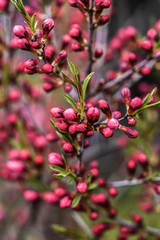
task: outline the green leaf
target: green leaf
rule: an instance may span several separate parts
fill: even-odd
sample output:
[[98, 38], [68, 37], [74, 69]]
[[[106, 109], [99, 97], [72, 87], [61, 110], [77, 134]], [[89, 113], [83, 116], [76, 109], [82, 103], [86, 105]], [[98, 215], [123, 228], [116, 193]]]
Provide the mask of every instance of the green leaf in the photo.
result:
[[88, 190], [92, 190], [98, 187], [98, 185], [96, 184], [90, 184], [88, 188]]
[[63, 76], [64, 80], [72, 85], [76, 88], [76, 86], [74, 82], [63, 72], [61, 72], [62, 76]]
[[148, 105], [148, 103], [152, 96], [156, 93], [157, 89], [158, 88], [154, 88], [151, 93], [147, 94], [147, 95], [143, 101], [141, 107], [142, 109], [147, 103]]
[[73, 176], [71, 176], [68, 181], [68, 184], [72, 184], [75, 179]]
[[20, 150], [22, 149], [21, 144], [15, 139], [11, 139], [10, 142], [11, 145], [16, 148]]
[[77, 76], [79, 81], [80, 81], [81, 75], [79, 66], [77, 66]]
[[91, 73], [85, 78], [82, 88], [83, 97], [83, 101], [85, 101], [85, 96], [88, 84], [91, 78], [94, 73], [93, 71], [92, 73]]
[[75, 102], [69, 95], [65, 94], [64, 97], [67, 102], [79, 113], [80, 113], [80, 111], [77, 106]]
[[54, 224], [51, 226], [53, 230], [57, 233], [59, 233], [64, 235], [68, 237], [82, 240], [90, 240], [93, 238], [90, 238], [87, 234], [82, 231], [79, 231], [71, 229], [67, 227], [65, 227], [55, 224]]
[[88, 175], [87, 184], [89, 185], [91, 182], [93, 175], [94, 174], [90, 172]]
[[60, 130], [53, 121], [51, 118], [50, 121], [52, 126], [55, 130], [58, 136], [62, 139], [68, 142], [73, 143], [73, 141], [71, 135], [67, 132]]
[[33, 14], [31, 18], [31, 28], [34, 33], [35, 33], [35, 29], [36, 31], [35, 26], [35, 20], [36, 14]]
[[80, 193], [79, 192], [73, 200], [72, 203], [72, 208], [76, 207], [80, 201], [82, 197], [82, 194]]
[[76, 74], [76, 70], [74, 64], [67, 58], [68, 65], [70, 69], [70, 70], [74, 76]]
[[60, 173], [66, 173], [66, 169], [63, 168], [56, 165], [49, 165], [49, 166], [51, 169]]
[[66, 175], [59, 173], [61, 174], [53, 174], [54, 179], [55, 178], [60, 178], [58, 179], [63, 178], [66, 177], [64, 176]]
[[147, 95], [143, 101], [141, 107], [135, 111], [132, 115], [133, 116], [137, 116], [135, 115], [139, 114], [145, 110], [145, 109], [157, 106], [159, 105], [159, 102], [147, 105], [152, 96], [156, 93], [157, 89], [158, 88], [154, 88], [151, 93], [147, 94]]

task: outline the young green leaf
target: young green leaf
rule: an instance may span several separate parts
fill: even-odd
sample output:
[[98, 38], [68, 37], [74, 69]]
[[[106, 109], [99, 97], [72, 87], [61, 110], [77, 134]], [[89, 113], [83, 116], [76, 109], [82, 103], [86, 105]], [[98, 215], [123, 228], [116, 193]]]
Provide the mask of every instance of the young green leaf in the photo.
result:
[[77, 76], [79, 81], [80, 81], [81, 75], [79, 66], [75, 66], [77, 67]]
[[54, 179], [55, 178], [60, 178], [58, 179], [63, 178], [66, 177], [64, 176], [66, 175], [59, 173], [61, 174], [53, 174]]
[[31, 18], [31, 28], [35, 35], [35, 29], [36, 31], [35, 26], [35, 20], [36, 14], [33, 14]]
[[77, 106], [73, 99], [69, 96], [70, 95], [65, 94], [64, 97], [67, 102], [79, 113], [80, 113], [80, 111]]
[[75, 83], [66, 75], [64, 74], [66, 73], [62, 72], [62, 75], [65, 81], [69, 83], [75, 87], [76, 87]]
[[80, 201], [82, 197], [82, 194], [80, 193], [79, 192], [73, 200], [72, 204], [72, 208], [76, 207]]
[[83, 97], [83, 101], [85, 101], [85, 97], [88, 84], [91, 78], [94, 73], [93, 71], [92, 73], [91, 73], [85, 78], [82, 88]]
[[156, 93], [157, 89], [158, 88], [154, 88], [151, 93], [147, 94], [147, 95], [143, 101], [141, 107], [142, 109], [147, 103], [148, 105], [148, 103], [152, 96]]
[[84, 240], [91, 240], [92, 238], [82, 231], [79, 231], [71, 229], [67, 227], [59, 226], [61, 225], [54, 224], [53, 226], [52, 224], [52, 229], [56, 232], [62, 234], [71, 238], [73, 238], [81, 240], [83, 239]]
[[76, 74], [76, 70], [74, 65], [67, 57], [67, 60], [70, 70], [74, 76]]
[[51, 169], [60, 173], [66, 173], [66, 169], [63, 168], [55, 165], [49, 165], [49, 166]]
[[51, 118], [50, 121], [52, 126], [55, 130], [58, 136], [64, 140], [68, 142], [73, 143], [73, 141], [71, 135], [67, 132], [60, 130], [53, 121]]
[[71, 176], [68, 181], [68, 184], [72, 184], [75, 179], [73, 176]]
[[98, 187], [98, 185], [96, 184], [90, 184], [88, 188], [88, 190], [92, 190]]

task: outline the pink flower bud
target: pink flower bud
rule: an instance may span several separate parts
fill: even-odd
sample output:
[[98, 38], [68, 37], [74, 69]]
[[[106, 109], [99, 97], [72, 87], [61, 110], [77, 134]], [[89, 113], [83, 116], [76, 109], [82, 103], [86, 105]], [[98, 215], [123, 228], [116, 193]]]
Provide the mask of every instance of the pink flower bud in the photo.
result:
[[77, 188], [78, 192], [82, 193], [82, 194], [86, 192], [88, 187], [86, 182], [80, 182], [77, 184]]
[[54, 23], [53, 19], [47, 19], [43, 21], [42, 25], [43, 33], [45, 34], [49, 34], [49, 33], [54, 27]]
[[106, 186], [106, 181], [102, 178], [100, 178], [97, 180], [98, 186], [102, 187]]
[[20, 155], [20, 151], [18, 149], [14, 148], [10, 150], [8, 156], [9, 159], [19, 159]]
[[150, 52], [151, 50], [152, 52], [152, 44], [150, 40], [144, 40], [143, 42], [142, 40], [141, 47], [145, 50]]
[[98, 21], [98, 25], [100, 26], [105, 24], [108, 23], [109, 19], [109, 16], [107, 15], [103, 15], [102, 17], [101, 15]]
[[116, 78], [116, 72], [112, 70], [108, 71], [106, 74], [106, 78], [111, 81], [112, 80]]
[[49, 142], [54, 142], [58, 140], [58, 137], [56, 133], [54, 132], [55, 133], [50, 133], [46, 134], [46, 140]]
[[141, 66], [140, 73], [145, 76], [150, 74], [151, 70], [148, 66], [143, 66], [142, 68]]
[[126, 165], [127, 171], [129, 176], [132, 177], [134, 176], [136, 169], [136, 162], [133, 160], [129, 160]]
[[61, 130], [63, 131], [67, 131], [68, 127], [68, 124], [65, 122], [60, 123], [62, 122], [56, 122], [56, 126]]
[[100, 129], [100, 133], [106, 138], [112, 137], [114, 133], [114, 131], [108, 127]]
[[63, 114], [65, 119], [71, 121], [75, 121], [77, 117], [77, 116], [76, 112], [74, 108], [69, 108], [65, 110]]
[[112, 117], [117, 119], [121, 118], [121, 113], [119, 111], [115, 111], [113, 112], [112, 113]]
[[96, 8], [98, 9], [109, 8], [111, 4], [111, 1], [109, 0], [96, 0], [95, 5]]
[[130, 51], [128, 58], [129, 56], [129, 60], [130, 64], [135, 64], [137, 60], [136, 54], [131, 52]]
[[69, 5], [72, 7], [83, 9], [85, 7], [83, 3], [81, 1], [77, 0], [68, 0]]
[[16, 37], [15, 37], [12, 39], [11, 40], [10, 44], [11, 48], [16, 49], [18, 48], [18, 40], [20, 40]]
[[31, 50], [32, 46], [30, 42], [26, 39], [24, 38], [20, 39], [18, 41], [18, 47], [24, 50], [29, 51]]
[[51, 82], [45, 82], [43, 85], [43, 90], [47, 92], [49, 92], [56, 88], [55, 84]]
[[128, 124], [134, 126], [136, 124], [136, 120], [132, 117], [128, 117]]
[[94, 54], [95, 58], [100, 58], [103, 54], [103, 50], [101, 48], [97, 48]]
[[1, 0], [0, 3], [0, 11], [6, 11], [8, 7], [9, 3], [9, 1], [7, 0]]
[[102, 99], [98, 101], [99, 106], [102, 112], [109, 118], [113, 117], [112, 116], [112, 115], [109, 105], [105, 100]]
[[129, 138], [137, 138], [138, 136], [138, 132], [134, 129], [124, 126], [120, 125], [119, 129], [125, 133]]
[[49, 74], [53, 72], [53, 66], [51, 64], [47, 63], [43, 65], [42, 69], [45, 73]]
[[116, 197], [118, 193], [117, 189], [114, 187], [110, 187], [108, 191], [108, 194], [112, 197]]
[[99, 215], [97, 212], [91, 212], [90, 214], [90, 218], [91, 220], [95, 220], [98, 219]]
[[160, 185], [156, 185], [154, 188], [156, 193], [159, 195], [160, 195]]
[[63, 197], [60, 201], [60, 208], [67, 208], [71, 206], [72, 202], [72, 200], [67, 196]]
[[27, 33], [26, 28], [20, 25], [15, 25], [13, 29], [13, 32], [17, 37], [22, 38], [26, 38], [28, 35], [28, 31]]
[[129, 38], [134, 38], [137, 33], [136, 29], [132, 26], [128, 26], [127, 28], [126, 26], [125, 33], [125, 37], [131, 39]]
[[87, 132], [88, 128], [88, 126], [84, 123], [80, 123], [82, 124], [77, 124], [76, 128], [77, 132], [81, 132], [82, 133]]
[[112, 118], [108, 120], [107, 126], [112, 129], [118, 129], [119, 125], [120, 125], [118, 120], [114, 118]]
[[78, 40], [78, 41], [82, 39], [82, 33], [80, 29], [81, 28], [74, 27], [72, 28], [71, 28], [69, 32], [69, 36], [74, 39]]
[[63, 118], [63, 114], [64, 110], [63, 108], [55, 107], [50, 110], [51, 115], [55, 118]]
[[67, 52], [64, 50], [62, 50], [57, 56], [55, 60], [56, 65], [57, 64], [61, 64], [65, 62], [67, 58]]
[[23, 194], [24, 199], [28, 201], [29, 202], [33, 202], [37, 200], [39, 196], [39, 195], [36, 191], [30, 190], [25, 190]]
[[59, 199], [58, 201], [58, 198], [55, 193], [51, 192], [45, 192], [42, 197], [45, 202], [48, 203], [52, 204], [57, 203], [58, 203]]
[[121, 90], [121, 95], [126, 106], [129, 106], [131, 99], [131, 93], [129, 88], [126, 87]]
[[106, 204], [108, 201], [107, 196], [103, 193], [98, 193], [96, 194], [92, 194], [90, 199], [91, 199], [92, 202], [98, 204]]
[[104, 223], [100, 223], [92, 227], [92, 232], [93, 232], [95, 236], [100, 237], [106, 229], [107, 227], [108, 229], [108, 224]]
[[142, 167], [146, 169], [147, 167], [148, 169], [149, 161], [148, 163], [148, 158], [145, 154], [141, 152], [136, 152], [138, 153], [134, 154], [134, 159], [142, 165]]
[[136, 97], [132, 99], [130, 103], [130, 107], [134, 110], [139, 108], [142, 104], [142, 99], [138, 97]]
[[12, 89], [8, 94], [8, 99], [11, 101], [15, 101], [19, 100], [19, 99], [21, 95], [20, 91], [17, 89]]
[[68, 153], [73, 153], [74, 152], [74, 148], [71, 143], [64, 143], [63, 146], [63, 150]]
[[26, 69], [27, 68], [29, 70], [35, 70], [38, 63], [39, 63], [39, 59], [35, 58], [36, 59], [30, 59], [26, 61], [25, 61], [24, 65]]
[[90, 169], [90, 171], [93, 175], [93, 177], [94, 179], [98, 177], [99, 173], [99, 170], [97, 168], [94, 168]]
[[81, 45], [81, 44], [74, 42], [73, 44], [72, 42], [71, 49], [76, 52], [83, 51], [84, 50], [84, 46]]
[[64, 164], [62, 158], [63, 157], [59, 154], [55, 152], [53, 152], [48, 155], [48, 160], [50, 164], [54, 165], [63, 166]]
[[55, 53], [55, 49], [53, 45], [47, 45], [45, 48], [45, 57], [47, 61], [47, 62], [51, 63], [54, 59]]
[[71, 40], [70, 36], [68, 34], [64, 34], [66, 35], [63, 35], [62, 42], [62, 49], [66, 48], [69, 44], [70, 44]]
[[16, 172], [22, 172], [24, 170], [24, 166], [23, 162], [22, 162], [18, 160], [11, 160], [6, 163], [6, 167], [11, 171]]
[[24, 68], [24, 72], [27, 74], [32, 75], [36, 73], [37, 73], [37, 69], [36, 66], [34, 70], [34, 67], [31, 71], [31, 69]]
[[31, 159], [30, 158], [30, 153], [28, 149], [22, 149], [20, 152], [20, 159], [24, 161]]
[[157, 31], [153, 28], [150, 28], [147, 32], [147, 35], [148, 39], [152, 40], [156, 40], [155, 39], [157, 35]]
[[132, 217], [133, 221], [137, 224], [141, 226], [142, 224], [142, 217], [138, 214], [133, 214]]
[[7, 120], [9, 123], [10, 124], [15, 125], [16, 124], [18, 120], [18, 116], [16, 114], [12, 113], [7, 116]]
[[77, 124], [73, 124], [69, 126], [68, 130], [71, 135], [75, 134], [77, 131]]
[[36, 155], [34, 159], [34, 163], [37, 165], [41, 166], [44, 162], [44, 158], [40, 155]]
[[60, 188], [56, 188], [54, 192], [57, 197], [60, 198], [67, 194], [67, 191], [63, 188], [58, 187]]
[[91, 169], [94, 168], [98, 168], [99, 166], [99, 162], [96, 160], [94, 160], [90, 162], [89, 166]]

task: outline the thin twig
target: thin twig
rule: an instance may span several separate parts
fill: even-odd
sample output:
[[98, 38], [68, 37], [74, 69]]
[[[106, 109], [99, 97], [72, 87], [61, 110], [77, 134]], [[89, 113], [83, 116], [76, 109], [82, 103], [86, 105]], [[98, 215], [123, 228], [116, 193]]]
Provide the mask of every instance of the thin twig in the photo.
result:
[[89, 22], [88, 27], [89, 37], [88, 52], [89, 53], [88, 62], [87, 73], [86, 75], [90, 74], [92, 70], [93, 60], [93, 54], [92, 50], [93, 38], [94, 29], [93, 20], [93, 14], [94, 0], [90, 0], [90, 4], [89, 17]]

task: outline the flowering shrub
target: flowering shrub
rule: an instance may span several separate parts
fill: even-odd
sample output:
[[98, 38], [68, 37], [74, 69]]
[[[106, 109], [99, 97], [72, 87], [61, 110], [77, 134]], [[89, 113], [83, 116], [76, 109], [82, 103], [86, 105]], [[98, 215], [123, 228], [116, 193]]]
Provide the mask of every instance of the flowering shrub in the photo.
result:
[[[159, 86], [150, 82], [151, 70], [158, 71], [160, 58], [159, 38], [160, 34], [160, 20], [156, 21], [152, 28], [148, 29], [146, 36], [141, 36], [135, 27], [129, 26], [119, 29], [116, 33], [103, 48], [98, 47], [98, 34], [106, 31], [114, 14], [114, 4], [109, 0], [59, 0], [48, 2], [41, 0], [32, 1], [29, 6], [23, 4], [22, 0], [3, 0], [0, 4], [0, 10], [5, 17], [9, 17], [9, 24], [13, 32], [13, 37], [9, 39], [10, 31], [1, 26], [2, 35], [0, 39], [0, 67], [3, 72], [0, 78], [0, 104], [1, 108], [0, 139], [1, 146], [0, 169], [1, 182], [5, 193], [0, 206], [0, 220], [4, 226], [2, 230], [2, 239], [50, 239], [54, 236], [59, 239], [55, 232], [63, 235], [63, 239], [69, 240], [80, 239], [92, 240], [115, 239], [123, 240], [128, 239], [160, 239], [160, 233], [157, 214], [159, 210], [160, 179], [159, 170], [159, 123], [158, 108], [160, 104]], [[55, 210], [64, 217], [61, 221], [51, 218]], [[12, 235], [12, 226], [7, 219], [15, 220], [16, 226]], [[38, 223], [38, 217], [48, 223], [45, 227]], [[9, 215], [5, 201], [13, 207]], [[68, 225], [72, 219], [77, 223], [78, 229], [75, 223]], [[152, 213], [152, 217], [150, 222], [147, 216]], [[42, 210], [48, 207], [45, 215]], [[106, 71], [107, 64], [112, 67]], [[16, 206], [17, 202], [24, 205]], [[64, 218], [68, 218], [64, 225]], [[35, 231], [37, 224], [39, 231]], [[148, 82], [143, 80], [148, 77]], [[68, 17], [69, 21], [64, 23]]]

